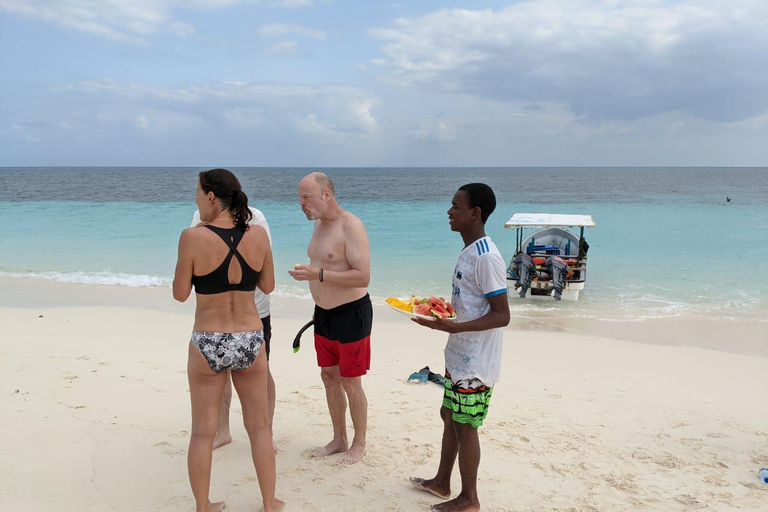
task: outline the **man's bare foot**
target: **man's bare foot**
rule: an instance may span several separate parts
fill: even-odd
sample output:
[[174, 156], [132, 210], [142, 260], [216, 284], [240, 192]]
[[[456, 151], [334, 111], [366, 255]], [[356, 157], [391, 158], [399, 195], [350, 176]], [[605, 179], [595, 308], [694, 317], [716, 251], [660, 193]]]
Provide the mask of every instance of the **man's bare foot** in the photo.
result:
[[430, 480], [426, 480], [418, 477], [410, 477], [409, 482], [417, 489], [432, 493], [434, 495], [442, 499], [447, 499], [451, 496], [450, 487], [446, 486], [439, 486], [435, 484], [434, 479]]
[[205, 512], [218, 512], [222, 511], [225, 507], [225, 503], [226, 502], [222, 501], [221, 502], [211, 503], [209, 502], [205, 510]]
[[312, 458], [321, 458], [326, 457], [332, 454], [340, 452], [346, 452], [348, 448], [347, 441], [338, 441], [334, 440], [323, 447], [317, 448], [311, 451], [309, 457]]
[[273, 505], [268, 508], [265, 506], [261, 508], [259, 512], [279, 512], [283, 511], [285, 507], [285, 503], [282, 501], [278, 499], [274, 499], [274, 501]]
[[228, 433], [224, 434], [218, 431], [213, 442], [213, 451], [219, 447], [223, 446], [232, 442], [232, 436]]
[[345, 465], [349, 465], [354, 464], [358, 462], [362, 459], [366, 452], [365, 445], [357, 445], [353, 444], [347, 451], [345, 455], [340, 462], [341, 464]]
[[459, 495], [455, 499], [432, 506], [431, 509], [437, 512], [478, 512], [480, 509], [480, 503], [475, 499], [474, 501]]

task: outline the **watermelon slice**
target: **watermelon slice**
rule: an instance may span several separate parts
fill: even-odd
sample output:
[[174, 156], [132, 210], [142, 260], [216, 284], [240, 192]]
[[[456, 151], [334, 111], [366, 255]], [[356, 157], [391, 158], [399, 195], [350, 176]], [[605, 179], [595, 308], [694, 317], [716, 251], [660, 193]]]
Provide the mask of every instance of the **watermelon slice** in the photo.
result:
[[433, 308], [429, 310], [430, 315], [435, 316], [433, 317], [443, 319], [448, 317], [448, 313], [445, 311], [439, 311]]
[[416, 306], [415, 305], [413, 312], [413, 313], [424, 316], [429, 316], [430, 314], [430, 308], [429, 304], [420, 304]]

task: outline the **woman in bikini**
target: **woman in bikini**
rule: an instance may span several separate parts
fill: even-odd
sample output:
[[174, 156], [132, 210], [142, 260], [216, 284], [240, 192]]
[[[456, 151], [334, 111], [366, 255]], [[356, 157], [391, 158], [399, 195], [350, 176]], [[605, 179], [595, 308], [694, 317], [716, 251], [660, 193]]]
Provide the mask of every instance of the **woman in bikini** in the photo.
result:
[[196, 202], [201, 216], [201, 225], [182, 231], [179, 242], [178, 260], [173, 285], [173, 298], [182, 302], [187, 300], [194, 286], [196, 297], [195, 323], [189, 346], [188, 369], [192, 415], [192, 430], [188, 454], [189, 477], [198, 512], [218, 512], [224, 508], [224, 502], [210, 503], [209, 496], [213, 442], [216, 433], [220, 404], [229, 369], [242, 406], [244, 424], [248, 434], [265, 512], [280, 512], [285, 503], [275, 498], [276, 470], [267, 403], [267, 360], [263, 349], [263, 326], [254, 301], [254, 291], [257, 287], [266, 294], [272, 292], [275, 285], [273, 259], [266, 231], [258, 226], [247, 226], [251, 216], [246, 197], [236, 177], [226, 169], [214, 169], [199, 173]]

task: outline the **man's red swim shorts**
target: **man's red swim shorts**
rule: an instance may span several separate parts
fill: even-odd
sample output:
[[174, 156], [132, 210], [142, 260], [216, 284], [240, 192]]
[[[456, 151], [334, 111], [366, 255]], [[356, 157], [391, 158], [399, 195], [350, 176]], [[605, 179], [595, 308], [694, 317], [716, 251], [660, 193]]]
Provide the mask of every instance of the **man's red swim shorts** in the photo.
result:
[[345, 377], [356, 377], [364, 375], [370, 368], [370, 338], [373, 316], [373, 311], [369, 294], [359, 299], [330, 309], [323, 309], [316, 305], [314, 315], [315, 345], [317, 356], [318, 366], [325, 367], [339, 366], [340, 376]]

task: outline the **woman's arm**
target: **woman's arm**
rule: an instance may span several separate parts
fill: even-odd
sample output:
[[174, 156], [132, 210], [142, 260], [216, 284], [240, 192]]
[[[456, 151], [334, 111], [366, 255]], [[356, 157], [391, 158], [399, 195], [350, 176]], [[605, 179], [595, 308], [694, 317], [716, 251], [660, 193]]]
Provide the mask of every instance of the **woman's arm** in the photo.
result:
[[173, 284], [173, 295], [174, 299], [180, 302], [186, 301], [191, 293], [192, 287], [193, 264], [192, 249], [192, 228], [183, 230], [179, 240], [178, 257]]
[[273, 257], [269, 239], [266, 230], [260, 226], [253, 226], [250, 228], [259, 231], [259, 243], [266, 247], [266, 250], [257, 286], [265, 294], [269, 294], [275, 289], [275, 281]]

